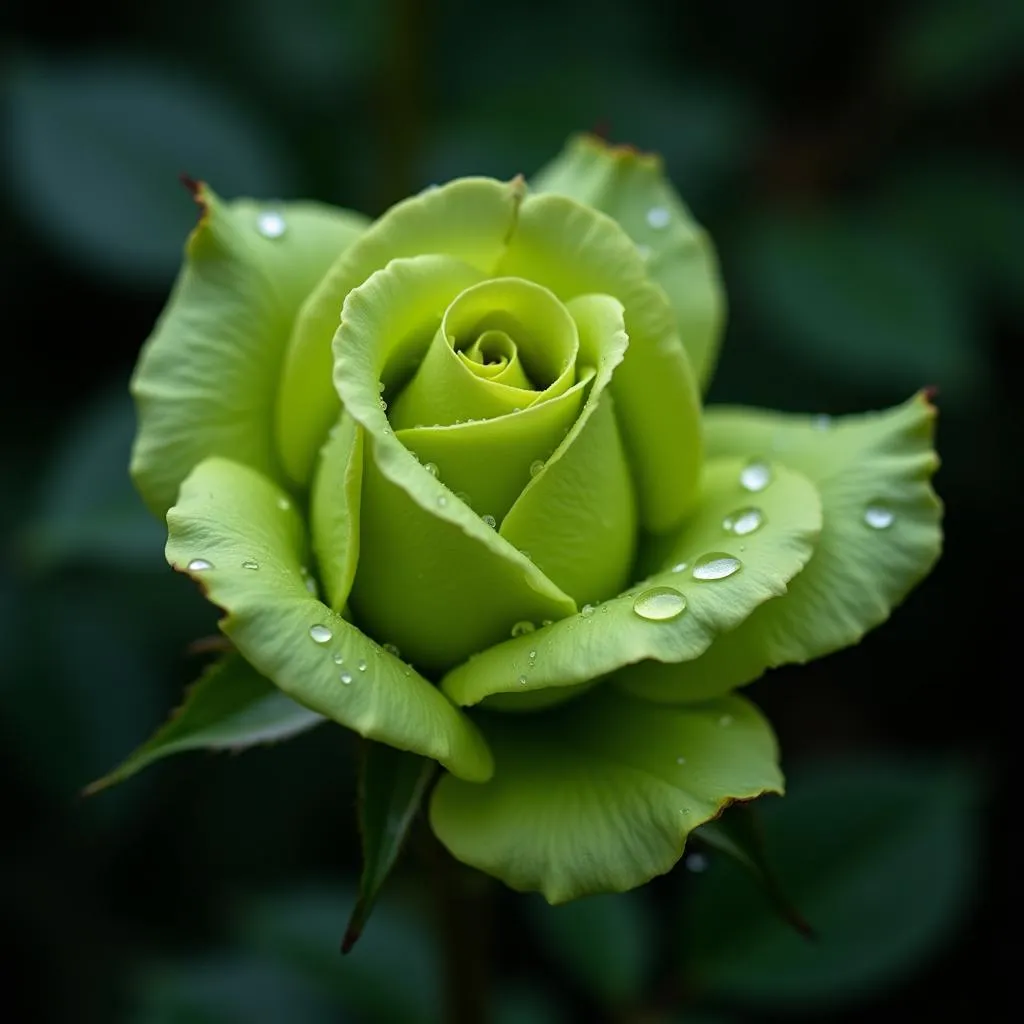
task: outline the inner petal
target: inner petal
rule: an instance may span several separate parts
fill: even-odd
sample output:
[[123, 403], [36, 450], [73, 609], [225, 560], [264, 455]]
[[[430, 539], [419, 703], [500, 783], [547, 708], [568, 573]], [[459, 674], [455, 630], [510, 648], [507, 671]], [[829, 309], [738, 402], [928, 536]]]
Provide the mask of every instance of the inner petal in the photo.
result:
[[464, 290], [447, 307], [440, 326], [413, 377], [393, 402], [389, 419], [396, 430], [425, 426], [448, 426], [472, 420], [487, 420], [516, 413], [565, 393], [576, 381], [575, 365], [579, 342], [576, 325], [563, 303], [545, 288], [516, 277], [485, 281]]

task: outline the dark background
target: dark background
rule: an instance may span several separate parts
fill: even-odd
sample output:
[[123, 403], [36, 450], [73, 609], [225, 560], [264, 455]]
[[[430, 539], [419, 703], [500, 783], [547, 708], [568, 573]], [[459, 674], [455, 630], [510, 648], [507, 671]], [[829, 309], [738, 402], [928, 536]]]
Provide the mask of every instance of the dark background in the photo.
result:
[[945, 558], [891, 621], [857, 647], [807, 667], [775, 671], [749, 690], [778, 726], [793, 795], [764, 809], [769, 838], [794, 900], [823, 934], [813, 948], [786, 932], [753, 889], [715, 855], [628, 897], [590, 900], [553, 914], [532, 898], [495, 893], [495, 990], [501, 1021], [814, 1021], [1004, 1019], [1020, 961], [1018, 872], [1007, 837], [1015, 808], [1010, 756], [1020, 731], [1010, 705], [1019, 659], [1022, 410], [1015, 357], [1024, 321], [1024, 185], [1021, 180], [1024, 6], [1017, 0], [809, 3], [521, 0], [514, 5], [447, 0], [241, 0], [61, 5], [43, 0], [10, 7], [4, 42], [3, 353], [0, 417], [0, 752], [5, 832], [0, 858], [5, 1017], [17, 1021], [176, 1023], [442, 1020], [425, 869], [411, 855], [363, 942], [344, 962], [336, 954], [358, 868], [350, 739], [334, 727], [240, 757], [187, 755], [88, 802], [76, 793], [148, 735], [203, 663], [185, 647], [215, 629], [213, 611], [163, 565], [161, 526], [148, 520], [124, 475], [133, 422], [126, 379], [167, 293], [194, 210], [176, 174], [206, 178], [224, 196], [313, 197], [376, 214], [411, 190], [464, 173], [530, 174], [575, 130], [599, 127], [612, 140], [661, 151], [678, 188], [716, 239], [731, 300], [730, 327], [710, 399], [835, 414], [896, 404], [924, 384], [939, 386], [941, 470], [935, 483], [948, 508]]

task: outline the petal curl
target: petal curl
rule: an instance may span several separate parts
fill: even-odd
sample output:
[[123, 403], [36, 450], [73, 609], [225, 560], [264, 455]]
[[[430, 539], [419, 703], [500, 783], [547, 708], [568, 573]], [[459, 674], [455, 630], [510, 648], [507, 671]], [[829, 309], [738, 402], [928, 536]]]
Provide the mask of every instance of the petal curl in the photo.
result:
[[295, 701], [371, 739], [436, 759], [457, 776], [478, 781], [488, 778], [493, 767], [488, 747], [469, 719], [450, 704], [434, 686], [308, 593], [302, 569], [307, 543], [301, 517], [280, 488], [253, 469], [224, 459], [212, 458], [201, 462], [183, 482], [178, 502], [168, 513], [169, 537], [166, 552], [170, 565], [196, 579], [209, 599], [226, 612], [219, 625], [249, 663]]

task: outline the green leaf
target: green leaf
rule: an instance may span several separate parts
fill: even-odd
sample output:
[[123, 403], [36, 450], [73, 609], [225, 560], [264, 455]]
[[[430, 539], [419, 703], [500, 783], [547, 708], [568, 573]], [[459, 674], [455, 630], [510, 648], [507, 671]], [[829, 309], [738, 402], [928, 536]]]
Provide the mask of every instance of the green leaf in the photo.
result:
[[481, 715], [481, 724], [495, 752], [495, 772], [490, 782], [471, 786], [449, 775], [442, 778], [431, 797], [430, 820], [435, 834], [457, 859], [497, 877], [518, 891], [541, 891], [551, 904], [589, 895], [631, 889], [670, 869], [679, 860], [689, 832], [718, 814], [728, 802], [782, 790], [782, 778], [777, 765], [775, 740], [767, 723], [751, 704], [735, 696], [688, 707], [660, 708], [601, 687], [569, 704], [529, 716]]
[[24, 535], [22, 551], [34, 568], [44, 571], [82, 562], [98, 568], [135, 569], [159, 569], [164, 530], [145, 509], [126, 472], [135, 425], [133, 409], [125, 390], [101, 394], [67, 430], [66, 438], [44, 476], [41, 498]]
[[756, 806], [745, 803], [738, 803], [727, 809], [721, 817], [702, 826], [694, 835], [708, 846], [730, 857], [747, 870], [757, 882], [772, 906], [782, 919], [807, 938], [815, 937], [814, 929], [806, 922], [780, 885], [764, 835]]
[[734, 631], [711, 646], [701, 657], [681, 667], [672, 685], [643, 685], [633, 689], [650, 700], [676, 700], [679, 694], [731, 688], [754, 680], [770, 666], [805, 662], [858, 642], [867, 631], [879, 625], [933, 566], [941, 550], [941, 505], [929, 483], [938, 461], [932, 447], [935, 411], [924, 392], [890, 410], [834, 420], [726, 407], [709, 410], [706, 417], [709, 451], [721, 456], [741, 452], [772, 452], [778, 461], [804, 473], [819, 489], [823, 510], [823, 529], [810, 564], [791, 582], [787, 594], [762, 606]]
[[409, 913], [410, 899], [400, 904], [383, 897], [374, 915], [374, 927], [368, 930], [351, 956], [339, 958], [336, 947], [339, 922], [344, 920], [355, 898], [355, 892], [328, 887], [308, 887], [261, 897], [243, 910], [237, 923], [237, 942], [280, 961], [330, 995], [342, 1006], [352, 1008], [366, 1024], [439, 1024], [441, 1006], [439, 949], [425, 923]]
[[477, 274], [471, 267], [449, 257], [425, 256], [394, 260], [348, 296], [336, 342], [335, 383], [347, 411], [366, 432], [360, 539], [361, 554], [350, 601], [358, 620], [376, 636], [398, 646], [412, 662], [426, 671], [440, 671], [504, 637], [516, 621], [562, 617], [575, 611], [575, 602], [420, 463], [392, 430], [380, 400], [378, 381], [390, 388], [406, 360], [415, 363], [419, 345], [427, 343], [445, 305]]
[[314, 203], [258, 204], [247, 199], [225, 204], [203, 183], [194, 191], [203, 213], [186, 246], [186, 261], [169, 301], [143, 351], [131, 382], [139, 414], [139, 430], [132, 456], [131, 472], [146, 502], [160, 517], [173, 502], [182, 480], [203, 457], [217, 455], [243, 462], [271, 477], [279, 477], [274, 416], [284, 350], [297, 309], [333, 260], [362, 231], [363, 219], [353, 214]]
[[528, 904], [535, 933], [538, 940], [555, 960], [590, 994], [597, 997], [607, 1008], [620, 1008], [641, 996], [655, 962], [654, 923], [638, 892], [593, 896], [554, 908], [538, 900], [531, 900]]
[[214, 179], [225, 192], [271, 196], [291, 193], [293, 176], [277, 154], [284, 151], [249, 112], [207, 86], [184, 75], [135, 62], [93, 57], [59, 63], [17, 62], [6, 81], [11, 133], [6, 157], [18, 206], [42, 231], [88, 269], [163, 287], [171, 280], [179, 258], [180, 240], [193, 220], [189, 204], [175, 182], [182, 172]]
[[980, 390], [986, 369], [964, 300], [964, 287], [929, 250], [862, 211], [842, 214], [770, 214], [752, 222], [738, 245], [738, 273], [753, 314], [778, 352], [865, 387], [906, 390], [926, 383], [940, 386], [947, 395], [968, 400]]
[[375, 743], [366, 743], [363, 748], [360, 766], [359, 795], [359, 817], [363, 859], [359, 896], [351, 915], [341, 947], [342, 953], [348, 953], [361, 936], [377, 898], [401, 851], [428, 787], [437, 772], [436, 762]]
[[268, 680], [261, 676], [241, 657], [233, 653], [210, 666], [188, 692], [183, 703], [173, 714], [170, 720], [116, 769], [87, 787], [86, 794], [92, 794], [127, 779], [152, 763], [169, 755], [191, 750], [204, 749], [237, 751], [258, 744], [283, 740], [316, 726], [324, 720], [322, 716], [292, 701]]
[[[613, 678], [627, 690], [646, 696], [648, 691], [666, 688], [677, 699], [700, 700], [726, 691], [713, 682], [702, 689], [680, 687], [681, 662], [699, 657], [719, 634], [733, 630], [761, 604], [785, 592], [787, 583], [810, 559], [821, 523], [820, 503], [814, 487], [800, 474], [776, 465], [774, 484], [755, 496], [742, 488], [740, 480], [747, 459], [712, 459], [705, 467], [699, 511], [650, 555], [657, 571], [619, 596], [574, 616], [496, 645], [446, 674], [441, 686], [459, 705], [473, 705], [494, 694], [504, 694], [502, 707], [525, 693], [586, 683], [626, 666], [632, 666]], [[731, 534], [722, 527], [725, 519], [756, 503], [764, 526], [746, 535]], [[693, 576], [695, 564], [709, 554], [735, 560], [734, 571], [724, 578], [703, 580]], [[669, 599], [676, 602], [671, 614], [653, 613], [650, 618], [636, 611], [643, 594], [669, 587]]]
[[295, 700], [371, 739], [434, 758], [459, 775], [477, 779], [488, 778], [492, 768], [489, 750], [472, 723], [448, 702], [434, 686], [310, 594], [304, 570], [307, 543], [301, 518], [282, 490], [251, 468], [214, 457], [199, 464], [182, 485], [178, 504], [168, 512], [169, 537], [166, 552], [170, 564], [198, 581], [208, 599], [226, 612], [219, 625], [247, 661]]
[[662, 531], [677, 526], [695, 500], [701, 462], [700, 398], [693, 369], [677, 332], [673, 311], [663, 291], [648, 278], [644, 262], [628, 235], [610, 218], [561, 195], [530, 195], [523, 203], [506, 248], [493, 272], [498, 275], [520, 276], [544, 285], [564, 301], [591, 294], [609, 295], [622, 303], [629, 347], [611, 387], [637, 493], [641, 521], [649, 530]]
[[[303, 306], [290, 341], [280, 383], [278, 410], [280, 456], [286, 471], [295, 482], [304, 483], [308, 480], [319, 445], [339, 413], [339, 402], [332, 383], [332, 343], [342, 308], [349, 293], [392, 260], [432, 254], [446, 255], [476, 271], [476, 281], [491, 273], [514, 222], [524, 187], [520, 181], [502, 183], [487, 179], [462, 179], [406, 199], [381, 216], [352, 248], [341, 255]], [[439, 322], [442, 306], [434, 309]]]
[[768, 840], [783, 884], [820, 933], [820, 941], [810, 944], [781, 922], [757, 895], [754, 882], [740, 865], [717, 859], [695, 881], [692, 901], [683, 917], [691, 981], [709, 995], [778, 1012], [803, 1008], [831, 1008], [864, 997], [905, 975], [947, 939], [964, 912], [974, 888], [977, 782], [969, 773], [946, 766], [901, 763], [873, 755], [869, 761], [825, 762], [796, 775], [785, 800], [768, 802], [762, 811]]
[[580, 135], [571, 139], [561, 154], [537, 174], [533, 183], [536, 190], [568, 196], [611, 216], [632, 238], [646, 262], [649, 276], [663, 288], [671, 304], [679, 336], [693, 364], [698, 379], [705, 387], [713, 372], [725, 316], [725, 299], [713, 246], [666, 177], [660, 156], [642, 153], [631, 146], [610, 146], [594, 136]]

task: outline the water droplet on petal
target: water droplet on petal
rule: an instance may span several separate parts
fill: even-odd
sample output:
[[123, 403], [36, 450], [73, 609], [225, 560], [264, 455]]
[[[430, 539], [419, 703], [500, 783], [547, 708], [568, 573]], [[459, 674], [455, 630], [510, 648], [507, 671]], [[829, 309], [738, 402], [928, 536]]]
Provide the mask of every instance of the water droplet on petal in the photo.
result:
[[744, 536], [754, 533], [764, 525], [765, 517], [761, 510], [755, 507], [748, 507], [733, 512], [724, 519], [722, 525], [725, 530], [740, 536]]
[[353, 676], [348, 671], [344, 671], [340, 673], [340, 681], [345, 685], [350, 685], [353, 680]]
[[386, 411], [388, 407], [386, 400], [381, 396], [378, 400], [380, 407], [382, 411]]
[[287, 229], [286, 223], [282, 215], [276, 211], [263, 211], [257, 218], [257, 229], [260, 235], [269, 239], [277, 239], [284, 235]]
[[884, 505], [877, 503], [872, 503], [866, 509], [864, 515], [864, 522], [873, 529], [880, 530], [888, 529], [895, 522], [895, 515], [893, 511]]
[[529, 467], [529, 471], [531, 478], [535, 477], [544, 470], [545, 465], [544, 461], [539, 459], [533, 461]]
[[310, 637], [317, 643], [321, 644], [329, 642], [333, 636], [333, 632], [326, 626], [321, 624], [317, 624], [310, 627], [309, 632]]
[[685, 571], [688, 567], [689, 563], [684, 561], [675, 564], [671, 569], [671, 573], [680, 573]]
[[708, 863], [707, 857], [703, 854], [698, 852], [694, 852], [686, 856], [684, 862], [687, 869], [694, 873], [702, 873], [707, 869]]
[[287, 498], [282, 496], [278, 498], [276, 503], [278, 508], [282, 511], [288, 511], [291, 507], [291, 501]]
[[646, 218], [648, 225], [652, 228], [658, 230], [665, 228], [669, 224], [671, 217], [669, 210], [661, 206], [656, 206], [651, 208], [647, 211]]
[[695, 563], [692, 570], [693, 579], [708, 581], [723, 579], [732, 575], [741, 569], [742, 563], [738, 558], [723, 552], [711, 552], [702, 556]]
[[535, 661], [537, 657], [537, 650], [531, 650], [528, 655], [529, 659], [531, 663]]
[[535, 624], [529, 621], [523, 620], [515, 623], [511, 630], [511, 637], [516, 638], [535, 631]]
[[241, 562], [241, 567], [245, 569], [254, 571], [259, 569], [259, 564], [254, 560], [249, 559]]
[[771, 481], [771, 470], [767, 463], [761, 460], [753, 460], [744, 467], [740, 474], [740, 485], [749, 492], [758, 492], [766, 488]]
[[382, 649], [396, 658], [400, 658], [400, 649], [394, 643], [386, 643], [382, 645]]
[[344, 663], [344, 656], [340, 652], [333, 654], [333, 660], [335, 664], [340, 665]]
[[446, 496], [442, 494], [438, 496], [436, 502], [439, 507], [443, 508], [447, 506], [448, 500]]
[[431, 462], [428, 462], [423, 465], [427, 472], [435, 478], [439, 476], [439, 470], [437, 465]]
[[589, 603], [582, 606], [581, 611], [581, 615], [584, 617], [588, 617], [592, 616], [595, 610], [595, 606]]
[[527, 683], [527, 677], [525, 674], [518, 677], [518, 682], [520, 686], [525, 686]]
[[687, 605], [685, 597], [675, 588], [660, 586], [645, 591], [636, 597], [633, 604], [633, 610], [640, 617], [649, 621], [668, 621], [676, 618], [684, 612]]
[[385, 383], [382, 381], [378, 381], [378, 385], [377, 388], [379, 393], [383, 393], [385, 390]]
[[549, 619], [544, 619], [541, 623], [541, 627], [546, 627], [553, 624], [553, 620]]
[[489, 514], [486, 514], [481, 517], [483, 522], [489, 527], [493, 529], [497, 528], [497, 523], [495, 517]]
[[187, 566], [187, 570], [191, 572], [196, 572], [205, 571], [213, 568], [213, 564], [208, 560], [201, 558], [195, 558], [190, 561]]
[[719, 725], [722, 727], [728, 727], [733, 723], [734, 719], [732, 715], [728, 714], [723, 714], [719, 719]]
[[463, 491], [458, 491], [460, 492], [456, 492], [456, 497], [465, 504], [470, 505], [471, 501], [470, 497], [468, 493]]
[[359, 672], [365, 672], [367, 668], [367, 663], [364, 659], [360, 659], [356, 666]]

